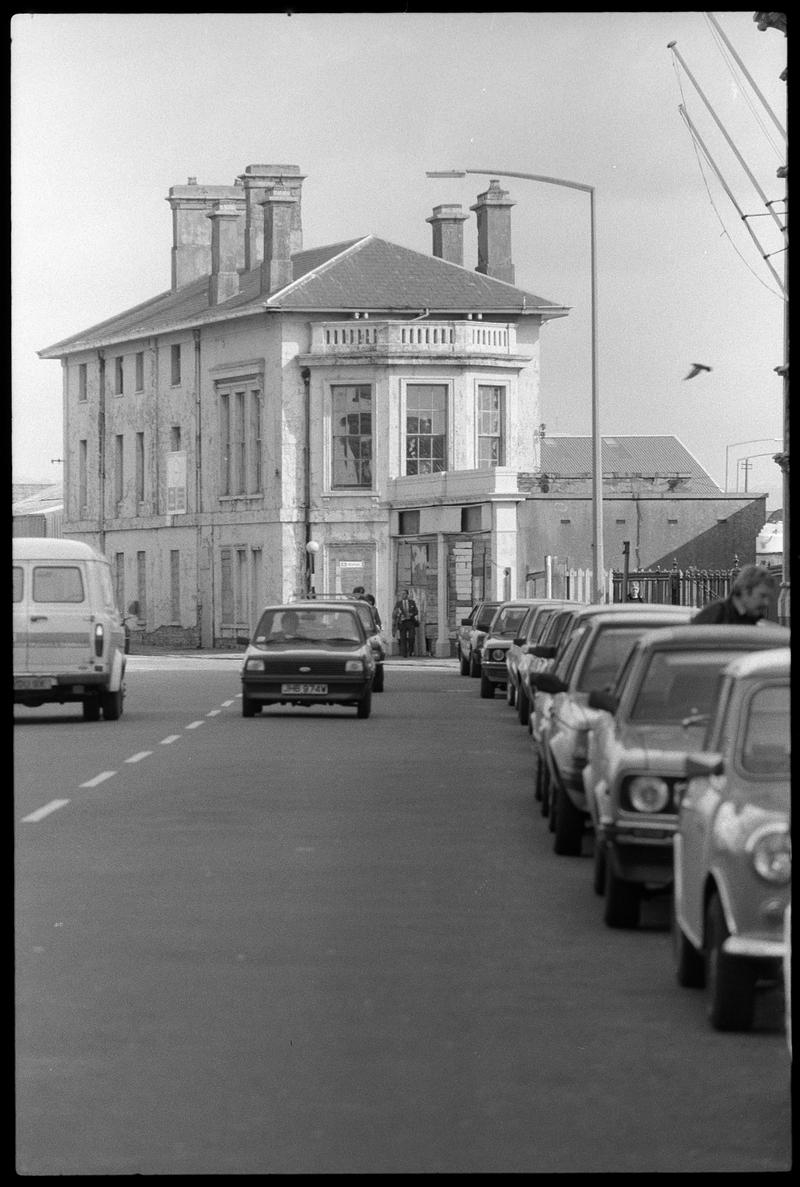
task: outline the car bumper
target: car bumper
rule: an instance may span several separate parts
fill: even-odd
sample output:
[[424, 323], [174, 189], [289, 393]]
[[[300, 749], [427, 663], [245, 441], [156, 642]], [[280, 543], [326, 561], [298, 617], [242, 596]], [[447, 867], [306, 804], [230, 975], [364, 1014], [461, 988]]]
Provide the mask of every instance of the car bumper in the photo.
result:
[[364, 698], [372, 684], [372, 677], [366, 681], [362, 678], [345, 680], [326, 677], [313, 683], [325, 683], [326, 693], [284, 693], [282, 686], [287, 683], [296, 683], [296, 680], [265, 679], [254, 679], [250, 678], [242, 680], [242, 692], [243, 696], [259, 704], [291, 704], [298, 705], [331, 704], [354, 704]]
[[664, 886], [671, 886], [673, 879], [673, 843], [674, 829], [660, 825], [648, 829], [642, 826], [620, 828], [612, 824], [605, 824], [603, 831], [607, 848], [607, 857], [616, 876], [626, 881]]
[[53, 701], [64, 702], [82, 700], [86, 694], [100, 692], [106, 689], [109, 683], [109, 673], [83, 673], [72, 675], [52, 675], [37, 673], [16, 674], [14, 678], [14, 703], [31, 703], [34, 699], [42, 703]]
[[504, 684], [508, 681], [508, 670], [506, 664], [487, 660], [483, 658], [481, 664], [482, 673], [490, 680], [495, 683]]

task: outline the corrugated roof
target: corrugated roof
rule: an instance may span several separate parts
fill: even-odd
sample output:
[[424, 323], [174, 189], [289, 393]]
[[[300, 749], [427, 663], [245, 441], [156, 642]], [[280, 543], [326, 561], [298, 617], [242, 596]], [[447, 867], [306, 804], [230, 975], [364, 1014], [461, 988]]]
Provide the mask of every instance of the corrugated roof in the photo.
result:
[[[719, 494], [722, 490], [676, 436], [666, 435], [649, 435], [603, 436], [601, 446], [602, 474], [607, 481], [610, 476], [675, 479], [686, 479], [678, 483], [675, 489], [695, 494]], [[592, 438], [588, 436], [547, 436], [541, 439], [541, 471], [550, 475], [565, 478], [588, 477], [592, 472]]]
[[293, 260], [294, 281], [268, 298], [261, 291], [261, 267], [240, 273], [240, 291], [219, 305], [209, 305], [207, 275], [173, 292], [167, 292], [38, 352], [41, 358], [52, 358], [101, 345], [255, 313], [268, 309], [305, 312], [367, 311], [387, 314], [429, 311], [432, 315], [459, 316], [470, 311], [512, 316], [537, 314], [547, 318], [564, 316], [569, 309], [504, 282], [441, 259], [405, 248], [374, 236], [295, 253]]

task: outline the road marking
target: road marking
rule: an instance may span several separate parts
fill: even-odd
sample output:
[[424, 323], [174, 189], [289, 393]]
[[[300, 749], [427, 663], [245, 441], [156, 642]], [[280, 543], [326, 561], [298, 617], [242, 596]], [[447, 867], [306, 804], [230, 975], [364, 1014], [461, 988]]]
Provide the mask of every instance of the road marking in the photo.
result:
[[22, 818], [22, 822], [37, 822], [70, 802], [68, 799], [53, 800], [39, 809]]
[[234, 700], [228, 700], [224, 702], [222, 702], [222, 707], [229, 707], [234, 704]]
[[180, 735], [170, 735], [161, 740], [160, 744], [165, 745], [170, 744], [179, 739]]
[[206, 714], [207, 717], [213, 717], [221, 713], [221, 709], [213, 709]]
[[145, 751], [139, 752], [124, 760], [127, 763], [131, 764], [136, 763], [149, 756], [154, 752], [147, 750]]
[[203, 720], [197, 720], [188, 724], [184, 729], [191, 730], [197, 728], [203, 724]]
[[87, 788], [92, 788], [109, 779], [117, 773], [116, 771], [106, 771], [101, 773], [92, 779], [81, 784], [80, 787]]

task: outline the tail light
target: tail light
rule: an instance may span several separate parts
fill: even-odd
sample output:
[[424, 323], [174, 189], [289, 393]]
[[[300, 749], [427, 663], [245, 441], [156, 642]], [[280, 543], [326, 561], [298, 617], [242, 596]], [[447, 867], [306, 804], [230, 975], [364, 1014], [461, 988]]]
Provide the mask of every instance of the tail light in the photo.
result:
[[104, 628], [102, 623], [96, 623], [94, 631], [94, 647], [96, 657], [101, 657], [103, 653], [104, 641]]

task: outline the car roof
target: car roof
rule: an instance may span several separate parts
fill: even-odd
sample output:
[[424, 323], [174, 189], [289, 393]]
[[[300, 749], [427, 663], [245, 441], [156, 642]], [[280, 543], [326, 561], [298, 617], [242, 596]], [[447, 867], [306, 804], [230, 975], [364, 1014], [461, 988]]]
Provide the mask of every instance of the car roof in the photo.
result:
[[358, 613], [355, 599], [336, 600], [332, 599], [299, 599], [291, 602], [269, 604], [263, 607], [261, 613], [268, 611], [300, 610], [305, 609], [350, 610], [358, 618]]
[[777, 675], [789, 677], [791, 662], [791, 648], [787, 646], [752, 652], [732, 660], [725, 668], [725, 673], [738, 678], [746, 678]]
[[637, 648], [652, 648], [665, 649], [671, 647], [680, 648], [691, 647], [703, 648], [733, 644], [761, 644], [765, 649], [774, 646], [788, 645], [791, 635], [789, 628], [772, 623], [768, 625], [720, 624], [690, 624], [672, 627], [661, 627], [640, 637], [637, 643]]

